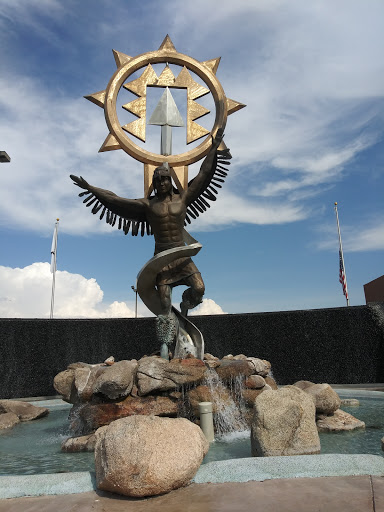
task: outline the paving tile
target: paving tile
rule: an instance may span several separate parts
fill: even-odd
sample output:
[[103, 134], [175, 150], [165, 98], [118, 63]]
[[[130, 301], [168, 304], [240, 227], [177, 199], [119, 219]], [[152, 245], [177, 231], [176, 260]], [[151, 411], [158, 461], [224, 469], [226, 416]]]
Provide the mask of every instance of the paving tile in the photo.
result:
[[375, 512], [384, 512], [384, 477], [374, 476], [372, 476], [372, 483], [375, 505]]

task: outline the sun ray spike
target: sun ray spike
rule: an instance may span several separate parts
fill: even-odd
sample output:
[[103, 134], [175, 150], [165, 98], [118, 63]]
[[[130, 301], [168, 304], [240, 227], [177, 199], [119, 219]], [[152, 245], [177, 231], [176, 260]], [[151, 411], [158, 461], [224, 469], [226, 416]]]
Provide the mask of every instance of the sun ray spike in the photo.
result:
[[132, 57], [125, 54], [116, 50], [112, 50], [116, 64], [117, 68], [118, 68], [125, 64], [131, 60], [132, 60]]
[[104, 90], [93, 94], [84, 96], [84, 98], [90, 101], [98, 106], [102, 108], [104, 108], [106, 93], [106, 91]]
[[115, 137], [111, 134], [109, 134], [102, 145], [99, 150], [99, 152], [103, 152], [116, 150], [121, 149], [121, 147], [119, 143]]
[[212, 73], [216, 75], [217, 70], [221, 59], [221, 57], [217, 57], [219, 58], [208, 60], [209, 61], [204, 61], [201, 63], [210, 69]]
[[176, 49], [168, 34], [167, 34], [160, 46], [158, 50], [160, 50], [176, 52]]
[[228, 111], [227, 115], [229, 115], [245, 107], [246, 105], [236, 101], [229, 98], [225, 98], [227, 99], [227, 107]]

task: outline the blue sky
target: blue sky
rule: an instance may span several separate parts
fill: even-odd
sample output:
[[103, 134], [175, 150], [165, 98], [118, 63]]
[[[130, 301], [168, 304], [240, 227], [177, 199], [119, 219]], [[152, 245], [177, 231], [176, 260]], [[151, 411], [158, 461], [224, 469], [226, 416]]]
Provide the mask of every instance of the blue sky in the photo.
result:
[[[6, 150], [13, 161], [0, 165], [0, 317], [48, 317], [52, 279], [49, 270], [51, 240], [56, 217], [60, 218], [56, 296], [57, 317], [132, 316], [135, 298], [131, 288], [141, 267], [153, 255], [153, 238], [131, 238], [101, 222], [84, 207], [68, 174], [81, 175], [91, 183], [126, 197], [143, 197], [143, 166], [121, 151], [97, 153], [108, 132], [102, 110], [82, 97], [104, 89], [116, 69], [112, 48], [132, 56], [157, 49], [168, 33], [178, 51], [203, 61], [222, 56], [217, 75], [227, 96], [248, 106], [229, 116], [224, 139], [233, 154], [231, 171], [215, 205], [191, 226], [190, 233], [204, 245], [195, 261], [206, 283], [206, 300], [200, 312], [238, 313], [345, 306], [345, 300], [338, 278], [338, 241], [333, 203], [338, 201], [351, 306], [365, 303], [363, 285], [383, 274], [384, 228], [383, 195], [384, 177], [384, 61], [383, 1], [331, 0], [246, 0], [214, 2], [99, 0], [0, 0], [0, 41], [2, 68], [0, 76], [0, 150]], [[182, 97], [174, 97], [183, 115]], [[209, 130], [212, 116], [201, 121]], [[139, 314], [150, 313], [139, 303]], [[179, 301], [181, 291], [175, 290], [175, 301]], [[153, 145], [157, 132], [151, 131]]]

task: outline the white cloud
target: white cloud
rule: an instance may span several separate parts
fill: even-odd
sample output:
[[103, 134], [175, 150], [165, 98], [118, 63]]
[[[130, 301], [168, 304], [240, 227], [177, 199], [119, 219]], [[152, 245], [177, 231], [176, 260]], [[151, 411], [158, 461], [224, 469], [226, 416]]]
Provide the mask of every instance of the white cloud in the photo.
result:
[[[229, 118], [226, 133], [226, 141], [234, 156], [230, 184], [226, 183], [217, 203], [199, 222], [192, 225], [194, 229], [215, 229], [239, 222], [260, 224], [293, 222], [309, 216], [311, 211], [301, 201], [322, 192], [342, 177], [353, 158], [377, 140], [377, 129], [372, 126], [375, 116], [384, 117], [381, 99], [384, 86], [384, 69], [381, 56], [384, 39], [381, 23], [384, 8], [382, 2], [373, 0], [368, 4], [339, 0], [335, 3], [294, 0], [222, 1], [219, 9], [210, 16], [200, 16], [206, 9], [206, 0], [196, 0], [193, 4], [168, 1], [158, 9], [158, 25], [165, 19], [177, 50], [203, 60], [223, 55], [217, 75], [229, 97], [245, 103], [247, 107]], [[8, 190], [0, 203], [0, 225], [48, 233], [56, 216], [61, 219], [61, 231], [74, 234], [109, 231], [110, 227], [100, 222], [81, 203], [68, 177], [70, 173], [83, 175], [90, 183], [112, 190], [125, 197], [141, 197], [143, 166], [120, 151], [98, 154], [98, 150], [108, 133], [102, 110], [80, 98], [71, 98], [63, 82], [47, 86], [42, 72], [41, 81], [9, 71], [0, 77], [0, 106], [3, 110], [0, 139], [13, 161], [2, 173], [2, 188]], [[0, 7], [0, 14], [7, 18], [29, 24], [35, 31], [46, 24], [40, 14], [52, 4], [51, 17], [59, 24], [61, 9], [65, 17], [69, 15], [58, 1], [32, 0], [27, 5], [21, 0], [6, 0]], [[124, 5], [117, 4], [118, 19], [116, 27], [110, 17], [99, 22], [105, 36], [112, 25], [117, 32], [117, 50], [132, 54], [131, 49], [144, 44], [141, 39], [129, 44], [121, 22]], [[107, 85], [106, 75], [95, 66], [97, 59], [89, 55], [87, 74], [99, 76], [100, 90]], [[43, 37], [54, 46], [56, 42], [49, 31]], [[141, 51], [157, 48], [151, 39]], [[93, 47], [96, 55], [99, 49], [95, 40]]]
[[[359, 252], [379, 250], [384, 250], [384, 219], [380, 218], [373, 220], [369, 220], [362, 224], [352, 226], [344, 224], [342, 227], [342, 242], [344, 250], [350, 252]], [[320, 229], [326, 237], [317, 244], [319, 249], [328, 250], [336, 250], [338, 247], [338, 242], [336, 228], [327, 227]]]
[[196, 308], [189, 312], [189, 316], [204, 315], [208, 315], [225, 314], [227, 313], [222, 310], [221, 306], [217, 304], [214, 300], [208, 298], [204, 298], [201, 304]]
[[[0, 266], [0, 317], [7, 318], [49, 318], [52, 281], [52, 276], [49, 263], [37, 262], [23, 268], [13, 268]], [[124, 302], [114, 302], [110, 304], [103, 303], [103, 292], [94, 278], [88, 279], [78, 274], [74, 274], [64, 271], [56, 271], [56, 284], [54, 318], [101, 318], [124, 317], [135, 317], [135, 312]]]

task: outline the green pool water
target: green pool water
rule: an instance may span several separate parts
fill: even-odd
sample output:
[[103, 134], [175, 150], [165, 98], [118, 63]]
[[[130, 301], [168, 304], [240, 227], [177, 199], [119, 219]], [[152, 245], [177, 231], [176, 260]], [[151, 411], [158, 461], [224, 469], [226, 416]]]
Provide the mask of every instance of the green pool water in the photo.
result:
[[[50, 406], [50, 414], [46, 417], [30, 422], [20, 423], [13, 428], [0, 431], [0, 475], [52, 473], [82, 471], [94, 471], [94, 458], [93, 453], [77, 453], [69, 454], [60, 452], [61, 442], [70, 436], [67, 417], [70, 409], [69, 405], [56, 401], [56, 405]], [[320, 433], [321, 454], [337, 453], [346, 454], [371, 454], [383, 456], [384, 452], [381, 449], [381, 439], [384, 435], [384, 393], [355, 391], [346, 393], [337, 390], [341, 398], [357, 398], [361, 402], [359, 407], [343, 407], [341, 408], [366, 423], [366, 429], [339, 433]], [[249, 432], [241, 432], [227, 435], [211, 444], [210, 449], [203, 463], [219, 460], [251, 457], [250, 436]]]

